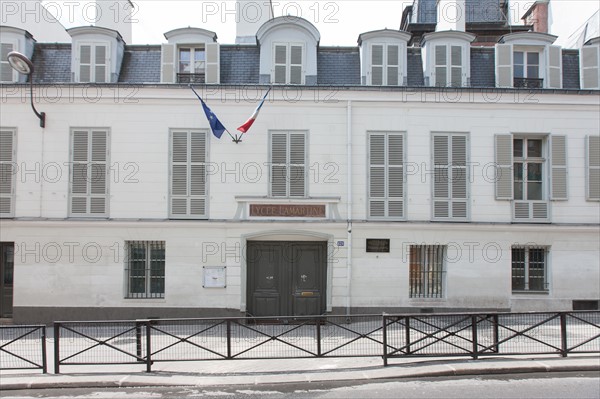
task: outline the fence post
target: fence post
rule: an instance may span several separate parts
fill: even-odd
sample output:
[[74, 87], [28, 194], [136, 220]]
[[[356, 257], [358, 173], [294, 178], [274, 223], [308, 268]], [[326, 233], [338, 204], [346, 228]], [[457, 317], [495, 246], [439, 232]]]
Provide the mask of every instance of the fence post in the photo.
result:
[[226, 329], [227, 341], [226, 339], [227, 347], [227, 359], [231, 359], [232, 358], [231, 351], [231, 321], [229, 318], [226, 322]]
[[410, 316], [406, 316], [405, 319], [405, 331], [406, 351], [406, 355], [411, 354], [411, 347], [410, 328]]
[[316, 328], [317, 348], [317, 357], [321, 357], [322, 356], [321, 339], [321, 318], [317, 316], [316, 321]]
[[146, 372], [151, 372], [152, 361], [151, 360], [151, 327], [150, 320], [146, 320], [145, 322], [146, 328]]
[[499, 353], [499, 318], [498, 314], [494, 314], [492, 317], [493, 321], [493, 333], [494, 347], [493, 352], [498, 353]]
[[388, 366], [387, 347], [387, 317], [384, 313], [382, 316], [383, 324], [383, 363], [384, 367]]
[[55, 322], [54, 325], [54, 374], [59, 374], [60, 372], [60, 346], [59, 342], [60, 338], [60, 323]]
[[478, 339], [477, 322], [477, 318], [476, 314], [471, 316], [472, 330], [472, 356], [474, 360], [478, 359]]
[[46, 344], [46, 328], [45, 324], [42, 328], [41, 347], [42, 345], [42, 368], [43, 374], [47, 374], [47, 365]]
[[[142, 325], [140, 321], [136, 321], [135, 331], [136, 343], [136, 356], [140, 359], [143, 357], [142, 350]], [[141, 362], [142, 360], [137, 360]]]
[[563, 357], [567, 357], [568, 350], [567, 335], [566, 314], [567, 313], [562, 313], [560, 314], [561, 334], [561, 356]]

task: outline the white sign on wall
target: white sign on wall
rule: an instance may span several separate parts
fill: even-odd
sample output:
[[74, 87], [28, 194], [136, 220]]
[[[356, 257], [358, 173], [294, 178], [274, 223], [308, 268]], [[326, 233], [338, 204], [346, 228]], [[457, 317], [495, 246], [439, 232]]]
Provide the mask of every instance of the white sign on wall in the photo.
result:
[[203, 266], [203, 288], [226, 288], [226, 266]]

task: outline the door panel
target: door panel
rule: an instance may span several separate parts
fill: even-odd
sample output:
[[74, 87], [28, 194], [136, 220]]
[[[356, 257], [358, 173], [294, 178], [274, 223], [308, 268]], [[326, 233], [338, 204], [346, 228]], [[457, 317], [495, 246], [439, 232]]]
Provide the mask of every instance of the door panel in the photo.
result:
[[326, 242], [248, 242], [247, 251], [248, 281], [247, 294], [248, 313], [255, 316], [284, 316], [317, 315], [324, 313], [325, 309], [325, 285], [327, 264], [326, 259]]
[[14, 243], [0, 243], [0, 317], [7, 318], [12, 317], [13, 305], [13, 286], [14, 264]]

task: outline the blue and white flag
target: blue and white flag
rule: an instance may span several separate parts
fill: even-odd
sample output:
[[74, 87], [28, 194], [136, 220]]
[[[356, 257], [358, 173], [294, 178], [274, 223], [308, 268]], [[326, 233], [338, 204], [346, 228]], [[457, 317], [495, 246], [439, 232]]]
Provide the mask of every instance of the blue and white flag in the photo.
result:
[[201, 102], [203, 108], [211, 129], [215, 137], [220, 139], [224, 131], [228, 131], [227, 130], [214, 113], [205, 103], [202, 99], [194, 89], [194, 88], [190, 86], [192, 90], [196, 95]]

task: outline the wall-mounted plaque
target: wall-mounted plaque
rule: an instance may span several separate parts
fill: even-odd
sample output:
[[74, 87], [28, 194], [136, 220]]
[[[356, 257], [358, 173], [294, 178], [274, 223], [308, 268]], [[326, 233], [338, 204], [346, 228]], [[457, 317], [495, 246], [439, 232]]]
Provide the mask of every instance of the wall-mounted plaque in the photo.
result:
[[226, 288], [226, 266], [203, 266], [203, 288]]
[[326, 218], [326, 205], [315, 205], [311, 204], [307, 205], [281, 204], [250, 204], [250, 211], [249, 213], [251, 217], [286, 217], [293, 218], [291, 217], [312, 218]]
[[388, 239], [367, 239], [366, 242], [366, 252], [387, 253], [391, 252], [390, 251], [390, 240]]

